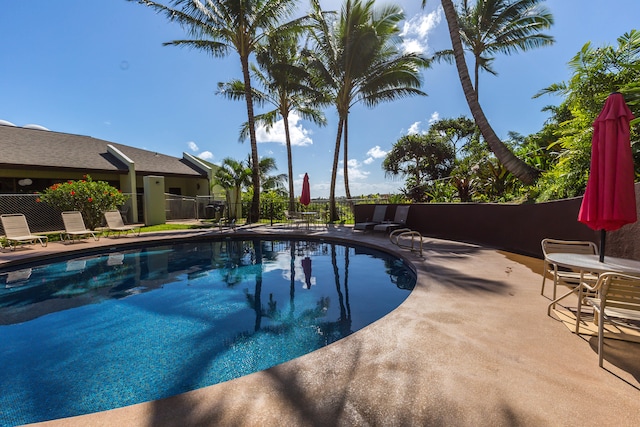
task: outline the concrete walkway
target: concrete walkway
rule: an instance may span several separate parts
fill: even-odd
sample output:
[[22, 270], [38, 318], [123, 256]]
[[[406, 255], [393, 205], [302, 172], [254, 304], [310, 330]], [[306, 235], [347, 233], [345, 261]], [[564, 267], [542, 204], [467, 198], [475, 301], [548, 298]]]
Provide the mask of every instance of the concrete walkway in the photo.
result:
[[[640, 418], [640, 344], [611, 340], [605, 341], [605, 369], [598, 368], [595, 337], [574, 335], [559, 321], [546, 315], [547, 298], [540, 296], [542, 261], [473, 245], [426, 238], [424, 256], [394, 247], [382, 234], [353, 232], [349, 227], [314, 229], [305, 236], [353, 239], [399, 253], [413, 263], [418, 273], [418, 283], [404, 304], [377, 322], [329, 346], [270, 369], [233, 380], [165, 399], [85, 416], [43, 423], [50, 426], [324, 426], [331, 425], [416, 426], [435, 425], [458, 426], [541, 426], [598, 425], [635, 426]], [[102, 239], [73, 245], [50, 243], [48, 248], [35, 247], [0, 254], [0, 265], [14, 258], [66, 251], [79, 248], [158, 239], [164, 237], [221, 234], [218, 230], [147, 234], [139, 238]], [[236, 236], [298, 232], [272, 227], [238, 229]]]

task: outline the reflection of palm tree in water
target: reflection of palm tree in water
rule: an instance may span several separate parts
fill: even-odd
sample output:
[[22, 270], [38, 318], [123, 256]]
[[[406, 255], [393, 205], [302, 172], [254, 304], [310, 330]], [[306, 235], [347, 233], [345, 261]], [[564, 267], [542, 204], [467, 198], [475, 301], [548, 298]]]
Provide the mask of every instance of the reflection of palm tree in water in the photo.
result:
[[242, 276], [240, 268], [243, 264], [244, 246], [244, 241], [232, 240], [228, 239], [220, 243], [223, 245], [222, 251], [226, 253], [224, 264], [224, 270], [223, 279], [228, 286], [234, 286], [242, 280]]
[[343, 296], [340, 283], [339, 270], [337, 264], [337, 253], [335, 244], [331, 244], [331, 257], [334, 274], [334, 278], [337, 292], [340, 309], [340, 316], [337, 323], [340, 334], [341, 337], [349, 335], [351, 332], [351, 318], [350, 307], [348, 297], [348, 280], [349, 258], [349, 249], [345, 247], [345, 293]]
[[292, 244], [290, 247], [290, 311], [289, 316], [291, 319], [294, 317], [295, 307], [295, 245]]
[[256, 277], [256, 281], [254, 297], [254, 309], [256, 313], [256, 318], [254, 330], [256, 331], [260, 330], [261, 321], [262, 317], [261, 296], [262, 280], [262, 263], [263, 259], [262, 248], [260, 240], [253, 240], [253, 245], [255, 252], [254, 266], [256, 264], [255, 273]]
[[311, 281], [312, 270], [311, 265], [312, 264], [311, 260], [308, 256], [301, 260], [301, 263], [302, 267], [305, 277], [305, 289], [311, 289], [312, 284]]
[[[344, 293], [341, 285], [337, 257], [336, 245], [331, 245], [331, 257], [340, 311], [340, 315], [336, 322], [318, 322], [318, 320], [326, 316], [330, 303], [329, 297], [325, 296], [319, 298], [314, 308], [305, 310], [296, 316], [295, 311], [295, 280], [296, 254], [298, 249], [294, 244], [289, 248], [290, 258], [290, 307], [286, 318], [277, 307], [277, 301], [270, 295], [267, 308], [263, 309], [261, 305], [262, 271], [263, 254], [258, 241], [254, 241], [255, 255], [254, 261], [256, 278], [256, 286], [253, 294], [247, 292], [247, 301], [256, 314], [255, 331], [259, 331], [261, 327], [261, 321], [264, 316], [273, 321], [283, 323], [279, 326], [268, 327], [272, 332], [281, 333], [294, 327], [303, 327], [308, 324], [320, 330], [319, 337], [327, 343], [333, 342], [351, 333], [351, 317], [348, 287], [349, 251], [345, 250], [345, 270]], [[308, 256], [304, 259], [312, 260]], [[328, 253], [324, 249], [322, 253]], [[302, 252], [297, 254], [302, 256]]]
[[251, 265], [253, 266], [252, 270], [255, 275], [255, 286], [253, 294], [246, 291], [246, 296], [248, 304], [255, 312], [256, 317], [254, 327], [254, 331], [259, 331], [261, 327], [261, 321], [263, 316], [271, 317], [271, 315], [276, 309], [277, 303], [270, 294], [269, 307], [267, 310], [263, 310], [261, 300], [262, 284], [263, 276], [262, 278], [263, 269], [262, 267], [264, 255], [260, 239], [255, 239], [249, 243], [253, 249], [250, 252]]

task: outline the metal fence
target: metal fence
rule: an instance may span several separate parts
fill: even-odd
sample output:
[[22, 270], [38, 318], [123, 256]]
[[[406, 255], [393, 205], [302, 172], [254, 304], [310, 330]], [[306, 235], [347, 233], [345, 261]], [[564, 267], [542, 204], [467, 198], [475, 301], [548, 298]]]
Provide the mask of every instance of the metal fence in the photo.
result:
[[[64, 230], [64, 226], [62, 220], [60, 211], [45, 203], [39, 202], [39, 194], [0, 194], [0, 214], [11, 214], [20, 213], [25, 215], [31, 231], [37, 233], [60, 230]], [[4, 236], [4, 229], [2, 233]]]
[[[0, 214], [22, 213], [26, 217], [32, 232], [39, 233], [63, 230], [64, 226], [61, 217], [61, 212], [47, 204], [38, 201], [39, 196], [35, 194], [0, 194]], [[166, 194], [165, 198], [166, 220], [213, 219], [217, 220], [224, 217], [228, 217], [230, 211], [226, 203], [208, 196], [189, 197]], [[297, 203], [294, 211], [306, 221], [308, 225], [319, 225], [326, 224], [329, 220], [329, 201], [315, 199], [307, 207]], [[285, 223], [289, 221], [285, 213], [288, 209], [288, 201], [262, 201], [261, 206], [261, 222], [270, 224]], [[354, 199], [349, 201], [341, 199], [337, 201], [338, 222], [345, 223], [353, 223], [353, 205], [363, 203], [385, 203], [380, 199]], [[250, 203], [242, 203], [240, 220], [247, 218], [250, 207]], [[142, 198], [138, 196], [138, 209], [139, 221], [143, 221], [143, 212], [144, 208]]]

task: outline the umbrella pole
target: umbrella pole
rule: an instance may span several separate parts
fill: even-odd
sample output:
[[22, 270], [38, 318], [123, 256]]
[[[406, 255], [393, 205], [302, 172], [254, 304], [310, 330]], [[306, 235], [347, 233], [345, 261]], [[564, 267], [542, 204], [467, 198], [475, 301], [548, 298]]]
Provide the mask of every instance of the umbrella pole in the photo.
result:
[[599, 260], [600, 262], [604, 262], [605, 249], [606, 239], [606, 230], [601, 228], [600, 233], [600, 251]]

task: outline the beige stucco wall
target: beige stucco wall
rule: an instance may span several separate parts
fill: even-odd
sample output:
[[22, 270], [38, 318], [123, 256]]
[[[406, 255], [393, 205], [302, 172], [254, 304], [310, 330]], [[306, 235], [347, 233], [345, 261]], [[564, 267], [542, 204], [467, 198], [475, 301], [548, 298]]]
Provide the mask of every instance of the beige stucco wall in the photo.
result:
[[[68, 180], [75, 180], [82, 179], [86, 174], [86, 172], [80, 171], [39, 170], [23, 169], [0, 169], [0, 178], [9, 178], [22, 179], [26, 178], [37, 179]], [[183, 196], [205, 196], [209, 195], [209, 185], [208, 180], [203, 178], [171, 177], [165, 177], [165, 193], [168, 193], [169, 188], [180, 188]], [[119, 183], [118, 186], [123, 193], [133, 193], [137, 189], [131, 188], [130, 182], [126, 173], [105, 173], [91, 172], [90, 175], [93, 180], [107, 181]], [[142, 174], [136, 177], [136, 188], [143, 188], [144, 184]]]

